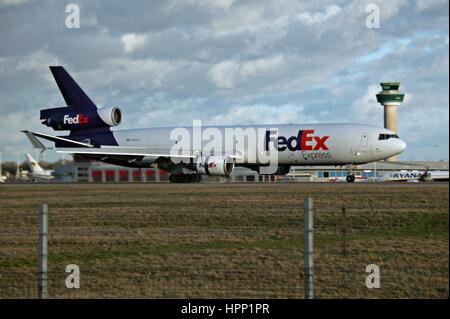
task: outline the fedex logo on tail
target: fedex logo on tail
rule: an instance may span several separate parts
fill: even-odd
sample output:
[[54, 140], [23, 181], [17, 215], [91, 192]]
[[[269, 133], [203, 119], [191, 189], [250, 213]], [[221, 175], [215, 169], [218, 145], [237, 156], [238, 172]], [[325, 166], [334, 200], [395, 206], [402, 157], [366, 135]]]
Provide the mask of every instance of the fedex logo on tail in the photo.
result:
[[[297, 135], [288, 137], [278, 136], [277, 140], [275, 144], [278, 151], [284, 151], [287, 149], [291, 151], [296, 151], [301, 150], [306, 151], [310, 151], [329, 150], [326, 144], [327, 139], [328, 140], [329, 136], [320, 136], [314, 135], [315, 130], [299, 130]], [[270, 141], [273, 141], [272, 131], [268, 130], [265, 136], [265, 150], [268, 151]]]
[[65, 116], [64, 114], [63, 123], [66, 124], [80, 124], [80, 125], [89, 123], [88, 122], [88, 117], [82, 114], [78, 114], [72, 117], [70, 115], [66, 114]]

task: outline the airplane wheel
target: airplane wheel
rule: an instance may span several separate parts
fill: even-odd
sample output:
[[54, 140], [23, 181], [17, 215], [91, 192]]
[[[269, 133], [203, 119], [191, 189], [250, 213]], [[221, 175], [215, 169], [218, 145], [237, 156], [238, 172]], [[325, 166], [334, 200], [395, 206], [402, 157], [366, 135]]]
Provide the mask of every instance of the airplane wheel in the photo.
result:
[[351, 174], [352, 175], [347, 175], [346, 177], [346, 181], [349, 183], [353, 183], [355, 180], [355, 175]]

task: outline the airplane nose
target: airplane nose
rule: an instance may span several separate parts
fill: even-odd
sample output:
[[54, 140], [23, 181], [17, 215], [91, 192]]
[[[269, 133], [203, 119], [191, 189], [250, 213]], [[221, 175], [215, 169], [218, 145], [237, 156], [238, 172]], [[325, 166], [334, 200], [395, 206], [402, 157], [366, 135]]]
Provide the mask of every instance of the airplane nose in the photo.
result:
[[397, 142], [398, 142], [397, 144], [398, 152], [400, 153], [404, 151], [407, 147], [406, 141], [405, 143], [404, 141], [399, 139]]

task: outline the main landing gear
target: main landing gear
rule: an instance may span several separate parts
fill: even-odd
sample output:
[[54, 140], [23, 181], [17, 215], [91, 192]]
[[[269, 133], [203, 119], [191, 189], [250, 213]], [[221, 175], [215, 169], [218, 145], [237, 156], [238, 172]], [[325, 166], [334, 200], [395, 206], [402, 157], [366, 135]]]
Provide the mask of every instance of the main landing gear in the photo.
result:
[[201, 181], [201, 175], [197, 174], [171, 174], [169, 177], [169, 181], [172, 183], [196, 183]]
[[346, 181], [347, 183], [351, 183], [355, 182], [355, 176], [353, 172], [352, 171], [354, 167], [354, 166], [355, 165], [351, 164], [348, 170], [348, 175], [346, 177]]
[[355, 180], [355, 176], [354, 174], [350, 174], [346, 176], [346, 182], [351, 183], [353, 183]]

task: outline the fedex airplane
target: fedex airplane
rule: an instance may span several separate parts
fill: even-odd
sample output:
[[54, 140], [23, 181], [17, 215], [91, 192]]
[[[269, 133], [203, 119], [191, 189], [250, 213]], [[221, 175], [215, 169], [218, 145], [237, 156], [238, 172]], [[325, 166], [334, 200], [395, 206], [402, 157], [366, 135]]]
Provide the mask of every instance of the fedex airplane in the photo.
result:
[[[69, 153], [81, 158], [96, 160], [118, 165], [137, 168], [154, 167], [171, 172], [170, 182], [199, 182], [202, 175], [230, 176], [236, 166], [243, 166], [264, 173], [284, 175], [289, 172], [291, 165], [333, 165], [350, 167], [346, 182], [354, 182], [355, 178], [352, 169], [354, 165], [382, 160], [405, 151], [406, 145], [393, 131], [369, 125], [355, 124], [297, 124], [201, 127], [201, 141], [186, 144], [175, 131], [195, 136], [197, 129], [194, 124], [190, 127], [163, 127], [121, 130], [110, 130], [122, 121], [122, 113], [119, 107], [98, 108], [66, 71], [62, 66], [49, 66], [67, 106], [40, 110], [40, 118], [43, 124], [52, 128], [56, 131], [69, 131], [69, 135], [57, 136], [37, 132], [23, 131], [35, 148], [46, 149], [53, 149], [61, 153]], [[233, 136], [227, 138], [227, 133], [231, 130], [240, 130], [246, 132], [258, 132], [258, 142], [247, 137], [247, 148], [238, 150]], [[220, 147], [204, 151], [208, 144], [205, 135], [225, 136], [224, 143], [219, 143]], [[274, 163], [260, 159], [269, 154], [275, 156], [276, 170], [263, 170]], [[55, 148], [46, 147], [38, 138], [55, 142]], [[182, 151], [173, 152], [179, 145], [186, 145]]]
[[52, 179], [54, 178], [53, 174], [52, 176], [53, 170], [45, 170], [34, 160], [30, 154], [26, 153], [27, 162], [30, 168], [30, 173], [27, 174], [29, 178], [36, 179]]

